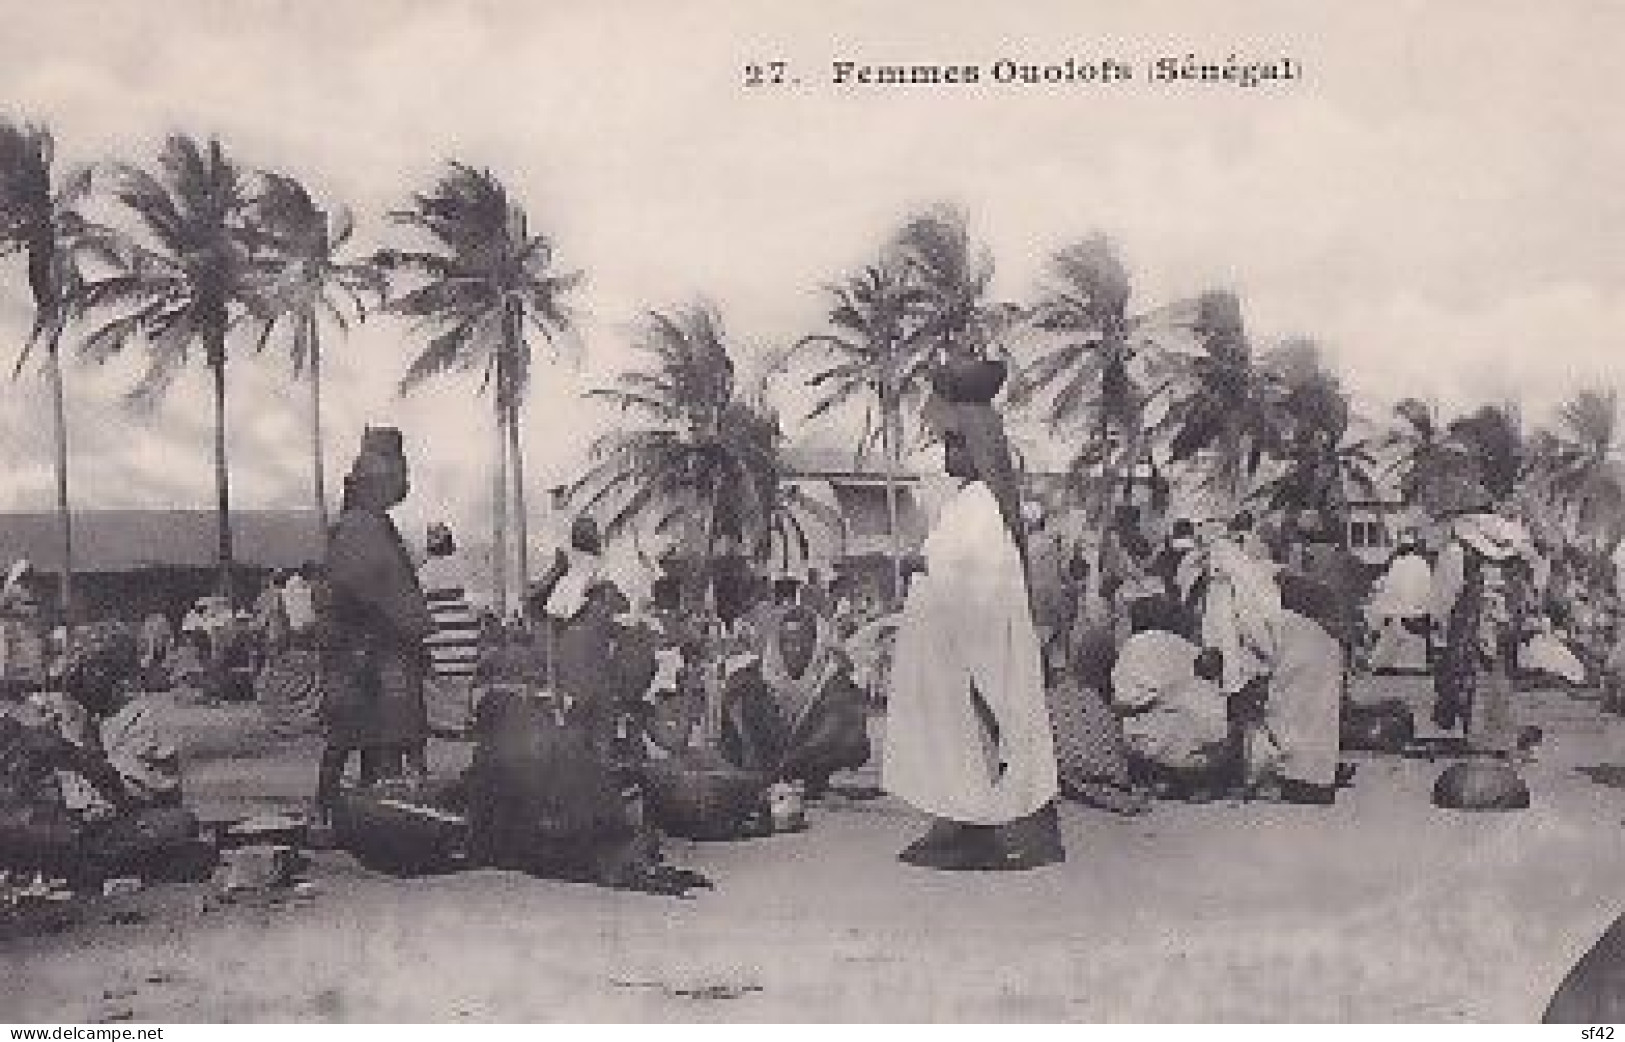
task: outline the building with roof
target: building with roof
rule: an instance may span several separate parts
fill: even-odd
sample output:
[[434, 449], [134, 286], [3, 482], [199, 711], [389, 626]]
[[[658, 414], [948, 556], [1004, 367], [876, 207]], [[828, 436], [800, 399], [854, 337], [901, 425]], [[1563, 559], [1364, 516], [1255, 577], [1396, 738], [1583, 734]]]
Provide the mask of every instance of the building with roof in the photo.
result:
[[[173, 613], [214, 588], [217, 546], [216, 513], [210, 510], [118, 510], [75, 511], [73, 518], [75, 593], [80, 611], [87, 620], [117, 614], [143, 614], [157, 606]], [[239, 600], [250, 597], [268, 573], [322, 560], [325, 542], [314, 510], [244, 510], [231, 513]], [[34, 569], [30, 586], [48, 610], [54, 606], [58, 590], [53, 577], [62, 564], [57, 515], [53, 512], [0, 513], [0, 561], [28, 560]]]

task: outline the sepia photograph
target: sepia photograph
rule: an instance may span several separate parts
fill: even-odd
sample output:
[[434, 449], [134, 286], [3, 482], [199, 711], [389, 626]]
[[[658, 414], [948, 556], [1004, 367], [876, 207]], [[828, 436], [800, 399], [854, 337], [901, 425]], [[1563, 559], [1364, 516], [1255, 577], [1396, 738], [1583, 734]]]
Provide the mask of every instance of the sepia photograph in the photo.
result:
[[0, 1018], [16, 1038], [161, 1038], [166, 1026], [241, 1024], [1569, 1024], [1605, 1039], [1625, 1016], [1625, 136], [1614, 100], [1625, 7], [1610, 0], [1216, 0], [617, 0], [0, 0]]

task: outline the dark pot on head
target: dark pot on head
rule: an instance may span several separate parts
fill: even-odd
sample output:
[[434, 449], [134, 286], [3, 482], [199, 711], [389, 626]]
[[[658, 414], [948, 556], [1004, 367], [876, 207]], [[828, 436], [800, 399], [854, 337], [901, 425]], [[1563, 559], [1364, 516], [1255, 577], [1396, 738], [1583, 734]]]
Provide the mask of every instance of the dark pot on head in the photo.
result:
[[962, 404], [989, 404], [1002, 388], [1008, 374], [1008, 365], [1002, 358], [949, 359], [933, 371], [931, 379], [934, 390], [949, 401]]

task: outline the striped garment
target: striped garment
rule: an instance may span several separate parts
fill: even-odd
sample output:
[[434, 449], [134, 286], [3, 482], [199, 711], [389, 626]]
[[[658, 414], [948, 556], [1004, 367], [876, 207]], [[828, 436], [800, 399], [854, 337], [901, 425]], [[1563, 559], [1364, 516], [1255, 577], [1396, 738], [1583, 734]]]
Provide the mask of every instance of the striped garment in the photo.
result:
[[434, 676], [467, 678], [474, 674], [479, 654], [479, 622], [466, 595], [463, 579], [452, 558], [429, 558], [421, 568], [420, 577], [430, 613], [436, 624], [436, 630], [425, 639]]

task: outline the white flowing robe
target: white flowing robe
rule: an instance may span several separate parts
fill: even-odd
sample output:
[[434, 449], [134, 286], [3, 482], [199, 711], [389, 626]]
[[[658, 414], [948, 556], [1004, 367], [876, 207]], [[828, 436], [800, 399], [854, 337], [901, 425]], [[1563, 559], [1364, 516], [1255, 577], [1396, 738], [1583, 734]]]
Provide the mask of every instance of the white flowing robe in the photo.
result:
[[1578, 656], [1554, 633], [1547, 631], [1534, 633], [1523, 645], [1519, 655], [1519, 665], [1522, 669], [1541, 672], [1555, 676], [1575, 686], [1583, 685], [1588, 681], [1589, 672]]
[[1370, 654], [1371, 665], [1375, 670], [1424, 671], [1428, 668], [1428, 640], [1426, 634], [1407, 630], [1402, 620], [1429, 617], [1433, 608], [1434, 575], [1428, 563], [1418, 554], [1406, 553], [1395, 558], [1379, 583], [1367, 609], [1368, 621], [1379, 634]]
[[1270, 772], [1286, 779], [1325, 786], [1334, 784], [1340, 749], [1340, 715], [1343, 669], [1343, 647], [1316, 621], [1291, 611], [1283, 611], [1279, 619], [1279, 650], [1270, 681], [1263, 728], [1250, 737], [1248, 752], [1249, 770], [1256, 776]]
[[[1029, 606], [1022, 562], [990, 489], [975, 481], [960, 490], [944, 507], [922, 550], [928, 567], [910, 586], [894, 650], [882, 778], [886, 790], [925, 813], [963, 823], [995, 825], [1015, 820], [1039, 810], [1058, 795], [1058, 771], [1043, 682], [1039, 644]], [[972, 685], [993, 717], [998, 732], [995, 746], [973, 703]]]
[[1433, 605], [1434, 575], [1426, 560], [1417, 554], [1407, 553], [1398, 556], [1391, 562], [1371, 600], [1370, 612], [1379, 619], [1429, 616]]
[[1223, 656], [1223, 688], [1226, 694], [1238, 694], [1252, 679], [1269, 674], [1279, 654], [1279, 621], [1283, 611], [1274, 575], [1269, 566], [1250, 557], [1236, 545], [1221, 539], [1210, 548], [1207, 559], [1209, 584], [1203, 606], [1201, 629], [1203, 643], [1220, 651]]

